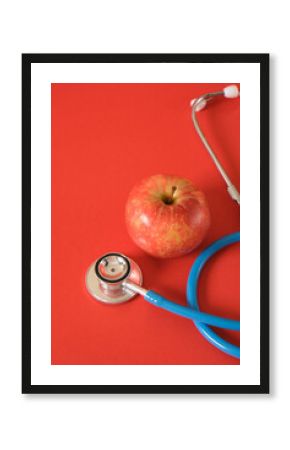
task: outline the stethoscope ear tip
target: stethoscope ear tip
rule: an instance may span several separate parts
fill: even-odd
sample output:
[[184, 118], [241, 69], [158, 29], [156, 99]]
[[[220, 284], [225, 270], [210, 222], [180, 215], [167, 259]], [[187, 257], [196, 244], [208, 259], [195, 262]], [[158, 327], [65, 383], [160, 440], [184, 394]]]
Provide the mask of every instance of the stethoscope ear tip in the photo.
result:
[[239, 97], [239, 90], [237, 86], [235, 85], [229, 85], [223, 89], [225, 99], [226, 98], [235, 98]]

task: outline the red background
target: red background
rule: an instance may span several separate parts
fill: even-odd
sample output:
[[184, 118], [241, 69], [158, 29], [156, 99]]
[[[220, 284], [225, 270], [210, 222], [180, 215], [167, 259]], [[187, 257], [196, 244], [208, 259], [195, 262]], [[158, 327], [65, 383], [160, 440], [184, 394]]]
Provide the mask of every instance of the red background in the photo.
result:
[[[210, 345], [198, 332], [192, 322], [153, 307], [140, 297], [121, 305], [109, 306], [95, 301], [87, 292], [85, 286], [85, 274], [88, 267], [97, 257], [109, 251], [119, 251], [136, 260], [142, 268], [145, 286], [158, 292], [170, 299], [185, 304], [185, 292], [188, 272], [199, 251], [216, 239], [239, 229], [239, 208], [230, 200], [222, 180], [193, 128], [189, 104], [191, 98], [223, 87], [227, 84], [52, 84], [52, 364], [239, 364], [237, 360], [222, 353]], [[129, 191], [141, 178], [159, 173], [168, 173], [190, 178], [207, 195], [212, 217], [212, 224], [206, 240], [198, 250], [184, 257], [170, 260], [159, 260], [147, 255], [136, 247], [127, 234], [124, 219], [124, 207]], [[201, 310], [239, 320], [239, 247], [237, 243], [213, 258], [202, 273], [199, 291]], [[217, 100], [203, 112], [199, 113], [200, 122], [208, 138], [234, 182], [239, 188], [239, 100]], [[222, 331], [221, 335], [239, 345], [239, 333]]]

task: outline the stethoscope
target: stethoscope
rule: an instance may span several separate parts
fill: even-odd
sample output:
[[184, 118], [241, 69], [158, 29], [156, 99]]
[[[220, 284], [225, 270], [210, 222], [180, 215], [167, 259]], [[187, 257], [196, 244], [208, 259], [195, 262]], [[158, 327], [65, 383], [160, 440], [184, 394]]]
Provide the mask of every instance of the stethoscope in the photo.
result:
[[[112, 252], [106, 254], [97, 259], [89, 268], [86, 275], [86, 285], [89, 292], [95, 299], [108, 304], [119, 304], [130, 300], [139, 293], [144, 299], [155, 306], [192, 320], [199, 331], [210, 343], [223, 352], [240, 359], [240, 348], [221, 338], [211, 327], [240, 331], [240, 322], [201, 312], [199, 308], [197, 291], [199, 278], [202, 270], [207, 261], [220, 250], [229, 245], [239, 242], [241, 233], [237, 232], [228, 235], [216, 241], [200, 253], [191, 268], [187, 284], [187, 306], [182, 306], [167, 299], [152, 290], [142, 287], [143, 282], [142, 273], [136, 262], [120, 253]], [[191, 101], [192, 119], [194, 126], [200, 138], [224, 180], [227, 186], [227, 191], [233, 200], [240, 204], [240, 195], [206, 139], [197, 120], [196, 113], [204, 109], [208, 102], [219, 96], [227, 98], [235, 98], [239, 96], [238, 88], [233, 85], [225, 88], [221, 91], [205, 94]]]

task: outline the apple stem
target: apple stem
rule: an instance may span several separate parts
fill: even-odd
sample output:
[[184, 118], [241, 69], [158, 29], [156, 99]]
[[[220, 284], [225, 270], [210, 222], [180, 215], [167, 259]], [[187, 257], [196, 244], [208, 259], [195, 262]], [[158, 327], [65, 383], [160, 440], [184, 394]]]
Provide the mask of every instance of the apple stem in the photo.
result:
[[174, 194], [177, 189], [177, 187], [176, 186], [172, 186], [172, 199], [174, 196]]
[[174, 203], [174, 194], [177, 189], [177, 187], [176, 186], [172, 186], [172, 188], [171, 195], [166, 195], [162, 196], [162, 200], [166, 205], [170, 205]]

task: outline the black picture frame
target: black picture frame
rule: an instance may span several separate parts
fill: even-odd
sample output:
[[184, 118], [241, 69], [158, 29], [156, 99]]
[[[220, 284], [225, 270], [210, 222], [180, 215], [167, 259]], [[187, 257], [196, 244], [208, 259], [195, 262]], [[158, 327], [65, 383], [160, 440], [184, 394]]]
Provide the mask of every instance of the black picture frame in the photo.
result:
[[[204, 394], [217, 393], [222, 394], [229, 393], [246, 394], [269, 393], [269, 58], [269, 54], [22, 54], [22, 61], [22, 393], [74, 393], [115, 394], [119, 393], [158, 394]], [[256, 385], [153, 385], [131, 385], [31, 385], [31, 378], [31, 64], [37, 63], [126, 63], [255, 63], [260, 65], [260, 150], [260, 205], [260, 297], [260, 384]]]

